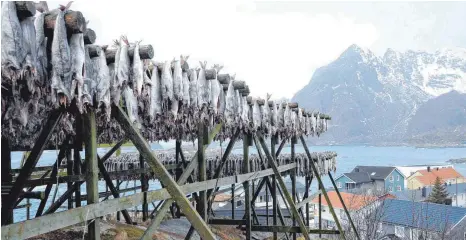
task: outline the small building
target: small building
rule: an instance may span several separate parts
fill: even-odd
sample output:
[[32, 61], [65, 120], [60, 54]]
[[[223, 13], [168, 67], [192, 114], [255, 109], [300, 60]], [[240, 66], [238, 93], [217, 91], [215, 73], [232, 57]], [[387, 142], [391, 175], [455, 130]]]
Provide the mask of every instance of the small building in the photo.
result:
[[[368, 195], [356, 194], [345, 192], [340, 192], [341, 196], [346, 207], [351, 215], [356, 215], [355, 213], [368, 206], [376, 202], [381, 199], [388, 198], [394, 198], [394, 195], [386, 194], [382, 196], [376, 196]], [[334, 210], [340, 222], [343, 223], [346, 221], [347, 217], [342, 204], [336, 192], [337, 191], [329, 191], [327, 194]], [[335, 228], [335, 221], [330, 211], [329, 205], [326, 200], [323, 194], [321, 198], [322, 212], [322, 226], [326, 228]], [[314, 197], [311, 203], [311, 209], [314, 213], [314, 219], [319, 219], [319, 202], [318, 197]], [[318, 224], [318, 220], [314, 222]]]
[[378, 211], [380, 221], [378, 221], [377, 231], [383, 237], [379, 239], [408, 239], [412, 240], [423, 239], [464, 239], [466, 232], [466, 208], [455, 207], [447, 205], [424, 202], [417, 202], [393, 199], [385, 199], [379, 207], [382, 210]]
[[453, 165], [449, 164], [442, 164], [440, 165], [414, 165], [396, 166], [396, 167], [405, 177], [405, 182], [404, 180], [405, 186], [405, 190], [407, 187], [407, 178], [412, 175], [416, 172], [420, 170], [427, 170], [429, 167], [433, 169], [434, 168], [453, 168]]
[[[460, 183], [456, 184], [447, 184], [446, 189], [448, 193], [449, 201], [448, 199], [448, 204], [453, 206], [466, 208], [466, 183]], [[395, 192], [394, 194], [396, 198], [402, 200], [406, 200], [420, 202], [426, 201], [432, 191], [433, 187], [432, 186], [428, 186], [420, 189], [407, 189], [401, 192]]]
[[404, 181], [405, 177], [396, 167], [382, 166], [357, 166], [349, 173], [345, 173], [340, 176], [336, 179], [337, 188], [341, 191], [352, 192], [360, 192], [379, 193], [379, 195], [383, 193], [399, 191], [404, 191]]
[[436, 178], [439, 177], [442, 183], [450, 184], [463, 183], [465, 182], [465, 178], [453, 168], [431, 168], [429, 167], [425, 170], [419, 170], [407, 178], [407, 189], [421, 189], [422, 187], [426, 187], [434, 185]]

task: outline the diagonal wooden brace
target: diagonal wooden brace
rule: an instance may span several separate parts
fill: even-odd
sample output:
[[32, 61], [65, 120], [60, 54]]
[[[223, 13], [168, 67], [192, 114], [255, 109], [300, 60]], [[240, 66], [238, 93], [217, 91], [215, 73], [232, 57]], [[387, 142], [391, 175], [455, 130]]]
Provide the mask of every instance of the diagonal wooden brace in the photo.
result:
[[299, 218], [299, 214], [297, 209], [292, 199], [292, 198], [287, 189], [284, 181], [278, 169], [277, 163], [275, 161], [272, 157], [264, 140], [261, 133], [258, 132], [257, 135], [258, 139], [265, 154], [269, 162], [269, 163], [273, 170], [277, 181], [284, 194], [287, 201], [291, 209], [291, 212], [293, 215], [298, 221], [299, 226], [303, 235], [306, 240], [310, 240], [308, 231], [303, 221]]
[[[146, 230], [141, 238], [142, 239], [152, 239], [152, 235], [156, 230], [159, 226], [165, 215], [165, 214], [173, 203], [173, 199], [167, 199], [163, 203], [155, 216], [155, 218], [150, 225]], [[192, 171], [198, 166], [197, 156], [197, 152], [192, 158], [188, 165], [184, 170], [177, 182], [177, 184], [181, 185], [185, 184], [188, 179], [191, 175]], [[209, 143], [212, 142], [213, 138], [218, 134], [221, 128], [221, 124], [217, 124], [214, 128], [209, 135]], [[204, 145], [204, 151], [209, 145]]]

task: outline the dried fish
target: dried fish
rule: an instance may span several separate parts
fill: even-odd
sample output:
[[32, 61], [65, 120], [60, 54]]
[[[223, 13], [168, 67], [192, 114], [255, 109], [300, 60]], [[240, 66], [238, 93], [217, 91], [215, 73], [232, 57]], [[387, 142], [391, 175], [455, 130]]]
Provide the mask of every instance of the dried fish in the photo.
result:
[[198, 76], [198, 103], [199, 109], [201, 109], [209, 104], [209, 84], [206, 79], [205, 72], [205, 68], [207, 63], [205, 61], [204, 63], [200, 62], [200, 66], [201, 66]]
[[118, 70], [120, 61], [121, 45], [120, 41], [116, 40], [114, 42], [114, 47], [116, 48], [115, 61], [113, 64], [113, 70], [111, 76], [110, 88], [111, 92], [111, 100], [116, 106], [120, 105], [121, 93], [121, 87], [120, 83], [118, 79]]
[[[21, 68], [21, 63], [24, 61], [21, 55], [24, 47], [23, 42], [23, 38], [20, 23], [17, 15], [15, 1], [8, 1], [6, 2], [2, 2], [2, 12], [1, 16], [2, 20], [1, 24], [2, 34], [1, 42], [2, 50], [1, 63], [2, 61], [2, 72], [10, 70], [15, 71], [19, 71]], [[15, 84], [15, 81], [12, 82]]]
[[25, 56], [25, 60], [24, 60], [22, 69], [21, 74], [26, 82], [29, 90], [32, 93], [34, 93], [36, 86], [37, 70], [36, 72], [37, 65], [36, 60], [37, 62], [36, 36], [34, 24], [32, 16], [27, 18], [23, 19], [20, 23], [22, 29], [23, 41], [23, 56]]
[[98, 71], [97, 80], [96, 97], [98, 104], [98, 108], [104, 109], [107, 117], [107, 121], [110, 121], [111, 108], [110, 95], [110, 74], [105, 55], [104, 50], [100, 49], [100, 54], [98, 58]]
[[232, 80], [229, 84], [227, 92], [226, 97], [225, 114], [224, 114], [227, 125], [230, 126], [234, 124], [235, 120], [236, 112], [235, 108], [236, 102], [236, 96], [233, 85]]
[[135, 44], [133, 59], [132, 66], [132, 79], [133, 89], [137, 95], [138, 96], [142, 94], [142, 90], [144, 79], [144, 75], [143, 64], [139, 54], [140, 41], [137, 41]]
[[37, 71], [42, 85], [45, 81], [45, 79], [48, 79], [47, 65], [48, 63], [46, 51], [47, 51], [47, 43], [44, 30], [44, 23], [45, 15], [44, 13], [40, 13], [35, 19], [34, 23], [36, 35], [37, 61]]
[[286, 132], [290, 132], [292, 129], [292, 121], [291, 110], [288, 104], [287, 103], [285, 108], [284, 115], [284, 127], [286, 130]]
[[165, 101], [170, 100], [174, 100], [173, 81], [171, 66], [171, 63], [168, 61], [166, 61], [163, 66], [161, 81], [162, 87], [162, 99]]
[[249, 121], [250, 123], [249, 116], [250, 106], [248, 105], [246, 97], [242, 97], [242, 111], [241, 116], [242, 124], [244, 129], [248, 129], [249, 127]]
[[159, 76], [158, 70], [156, 65], [154, 65], [151, 78], [151, 101], [149, 114], [150, 116], [150, 120], [153, 121], [155, 117], [155, 116], [163, 114], [162, 113], [162, 97], [161, 80]]
[[173, 83], [173, 92], [175, 100], [183, 100], [183, 91], [182, 86], [183, 88], [182, 81], [182, 75], [181, 60], [175, 60], [175, 58], [172, 62], [172, 64], [174, 64]]
[[275, 102], [276, 101], [272, 101], [272, 121], [271, 123], [272, 127], [271, 134], [274, 135], [276, 134], [279, 128], [279, 111]]
[[68, 43], [64, 17], [64, 11], [58, 11], [54, 31], [51, 54], [52, 70], [52, 88], [56, 94], [60, 97], [60, 105], [65, 103], [69, 104], [71, 99], [70, 88], [71, 90], [71, 56], [70, 49]]
[[254, 99], [253, 102], [253, 113], [252, 111], [253, 117], [253, 130], [256, 131], [261, 128], [261, 119], [262, 121], [261, 111], [258, 103], [256, 99]]
[[128, 39], [124, 36], [121, 37], [118, 62], [116, 70], [118, 86], [120, 87], [124, 87], [129, 81], [130, 73], [130, 60], [128, 51], [129, 45]]
[[190, 85], [188, 77], [188, 73], [185, 71], [183, 71], [182, 76], [182, 80], [183, 88], [182, 86], [183, 92], [183, 105], [188, 106], [190, 106]]
[[130, 120], [132, 124], [138, 123], [138, 116], [137, 99], [135, 95], [134, 96], [134, 91], [128, 86], [126, 86], [123, 93], [124, 93], [124, 95], [126, 106], [127, 113]]
[[198, 84], [197, 73], [195, 69], [191, 69], [190, 72], [189, 78], [190, 80], [189, 85], [190, 85], [189, 89], [190, 101], [192, 107], [197, 108], [198, 106]]
[[[83, 84], [84, 84], [83, 76], [85, 57], [84, 38], [82, 33], [80, 34], [73, 34], [70, 39], [70, 49], [71, 59], [72, 83], [70, 91], [71, 91], [72, 96], [77, 89], [78, 96], [77, 94], [77, 103], [78, 109], [82, 109], [82, 105], [81, 101]], [[108, 71], [108, 68], [105, 60], [105, 66]], [[100, 70], [100, 65], [99, 68]]]

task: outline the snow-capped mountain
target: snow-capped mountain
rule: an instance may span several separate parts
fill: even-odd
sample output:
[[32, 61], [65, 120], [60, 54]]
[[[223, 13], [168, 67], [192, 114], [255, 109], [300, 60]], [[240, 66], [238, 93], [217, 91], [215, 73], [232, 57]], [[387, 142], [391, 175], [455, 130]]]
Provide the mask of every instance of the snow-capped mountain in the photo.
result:
[[333, 141], [339, 143], [362, 143], [395, 142], [403, 141], [411, 137], [409, 129], [411, 120], [421, 106], [430, 100], [454, 90], [460, 94], [466, 94], [466, 49], [446, 49], [431, 53], [416, 51], [408, 51], [402, 54], [389, 48], [383, 56], [377, 56], [368, 49], [364, 49], [356, 45], [352, 45], [333, 62], [316, 70], [309, 83], [292, 98], [302, 106], [311, 109], [318, 109], [332, 116], [331, 128], [322, 140]]

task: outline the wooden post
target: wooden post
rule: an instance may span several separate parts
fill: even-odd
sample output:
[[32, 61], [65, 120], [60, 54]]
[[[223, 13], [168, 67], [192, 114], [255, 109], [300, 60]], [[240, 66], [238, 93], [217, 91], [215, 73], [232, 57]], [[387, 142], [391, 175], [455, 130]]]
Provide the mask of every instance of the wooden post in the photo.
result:
[[235, 198], [234, 200], [235, 196], [235, 184], [232, 184], [231, 187], [231, 205], [232, 215], [232, 219], [235, 219]]
[[[276, 226], [277, 226], [277, 200], [276, 196], [277, 196], [276, 182], [276, 178], [273, 174], [273, 176], [271, 176], [272, 185], [272, 189], [271, 189], [273, 197], [272, 202], [273, 200], [272, 204], [273, 208], [272, 207], [273, 217], [273, 225]], [[271, 138], [271, 151], [272, 153], [276, 153], [275, 146], [276, 138], [277, 137], [273, 136]], [[273, 239], [276, 240], [278, 239], [278, 234], [275, 230], [273, 233]], [[272, 157], [275, 162], [276, 160], [276, 154], [272, 154], [274, 155]], [[270, 164], [269, 162], [269, 166], [270, 168]]]
[[[324, 187], [319, 174], [310, 153], [306, 143], [303, 136], [301, 136], [300, 139], [307, 156], [309, 158], [311, 165], [312, 170], [314, 174], [315, 175], [319, 185], [328, 205], [331, 213], [339, 230], [340, 234], [340, 236], [344, 239], [346, 239], [342, 227], [339, 222], [338, 218], [330, 201], [326, 191]], [[318, 207], [321, 208], [321, 206]]]
[[[206, 162], [204, 149], [203, 147], [207, 140], [208, 139], [204, 139], [205, 135], [205, 128], [206, 128], [205, 124], [201, 122], [199, 125], [198, 132], [198, 167], [198, 178], [199, 182], [207, 180], [206, 166]], [[198, 211], [201, 217], [204, 221], [206, 221], [207, 213], [207, 192], [205, 191], [200, 191], [199, 196], [200, 202], [199, 200], [199, 205], [197, 205]]]
[[268, 187], [265, 187], [266, 195], [266, 225], [269, 225], [269, 194]]
[[[295, 168], [291, 170], [291, 176], [292, 190], [292, 194], [293, 202], [296, 203], [297, 203], [296, 194], [296, 168]], [[295, 162], [295, 149], [296, 137], [293, 137], [291, 140], [291, 162]], [[293, 215], [292, 222], [292, 226], [295, 227], [296, 225], [296, 220], [294, 216]], [[296, 240], [297, 236], [296, 233], [293, 233], [292, 236], [293, 240]], [[308, 222], [307, 227], [309, 227], [309, 223]]]
[[[71, 146], [72, 145], [68, 146], [66, 153], [67, 167], [67, 176], [69, 176], [73, 175], [73, 163]], [[67, 202], [68, 209], [72, 209], [73, 207], [73, 202], [72, 200], [73, 194], [71, 194], [68, 199]], [[69, 191], [72, 187], [73, 183], [71, 182], [67, 182], [67, 188]]]
[[[322, 200], [321, 187], [319, 183], [318, 185], [318, 189], [319, 193], [318, 197], [319, 211], [319, 230], [322, 230]], [[319, 237], [321, 238], [322, 236], [321, 232], [319, 232]], [[309, 210], [307, 210], [307, 214], [309, 214]], [[306, 204], [306, 208], [307, 206], [309, 204]]]
[[[245, 222], [246, 229], [246, 239], [251, 239], [251, 189], [249, 185], [249, 181], [245, 181], [243, 184], [243, 188], [245, 192], [245, 209], [246, 219], [245, 217], [246, 223]], [[247, 174], [250, 170], [250, 165], [248, 157], [249, 155], [249, 142], [248, 137], [249, 139], [248, 133], [244, 133], [243, 142], [243, 172]]]
[[[74, 159], [74, 175], [81, 175], [81, 161], [82, 163], [81, 158], [80, 151], [82, 148], [83, 143], [82, 140], [83, 133], [82, 128], [83, 127], [82, 122], [82, 115], [78, 115], [77, 114], [75, 123], [76, 135], [74, 145], [73, 157]], [[76, 208], [81, 207], [81, 185], [79, 185], [75, 190], [75, 206]]]
[[[120, 191], [120, 180], [117, 179], [116, 182], [116, 187], [119, 194]], [[120, 211], [117, 211], [117, 216], [116, 216], [118, 223], [120, 220]]]
[[[148, 208], [147, 195], [148, 187], [146, 175], [143, 173], [142, 172], [140, 180], [141, 182], [141, 190], [143, 193], [144, 194], [142, 206], [142, 213], [143, 217], [142, 219], [144, 223], [148, 218]], [[144, 169], [144, 160], [142, 156], [140, 156], [139, 161], [141, 170], [142, 169]]]
[[[175, 154], [176, 160], [176, 164], [179, 165], [179, 160], [181, 156], [181, 150], [182, 152], [181, 146], [181, 142], [182, 141], [178, 140], [176, 142], [176, 156]], [[182, 173], [181, 168], [177, 168], [176, 171], [176, 177], [177, 181], [179, 180]], [[180, 209], [178, 205], [176, 205], [176, 214], [177, 218], [180, 218], [181, 214], [181, 213]]]
[[[8, 186], [12, 187], [12, 181], [13, 177], [11, 173], [11, 150], [9, 142], [6, 137], [2, 136], [1, 143], [1, 172], [2, 170], [1, 178], [2, 186]], [[2, 196], [1, 201], [2, 199], [1, 220], [1, 226], [13, 223], [13, 203], [7, 204], [7, 200], [8, 201], [13, 201], [17, 199], [12, 200], [7, 197]], [[5, 205], [11, 205], [9, 209], [4, 208]]]
[[[87, 204], [99, 203], [98, 182], [98, 176], [99, 170], [98, 170], [97, 147], [96, 125], [95, 112], [93, 108], [87, 109], [87, 113], [83, 115], [83, 121], [85, 137], [84, 141], [85, 145], [85, 155], [86, 177]], [[96, 218], [88, 222], [88, 234], [90, 240], [100, 240], [100, 218]]]

